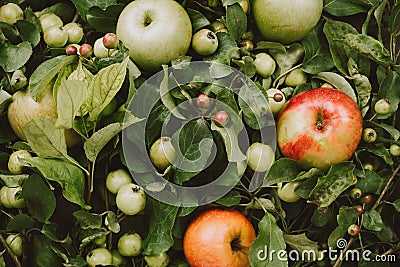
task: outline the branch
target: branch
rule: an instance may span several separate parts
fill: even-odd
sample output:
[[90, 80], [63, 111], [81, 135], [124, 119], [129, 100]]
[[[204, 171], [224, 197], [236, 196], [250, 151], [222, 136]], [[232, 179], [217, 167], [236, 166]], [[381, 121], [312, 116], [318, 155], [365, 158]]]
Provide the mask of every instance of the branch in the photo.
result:
[[18, 258], [10, 248], [7, 243], [2, 234], [0, 234], [0, 241], [7, 252], [15, 264], [16, 267], [22, 267], [22, 266]]
[[345, 254], [347, 251], [351, 246], [354, 242], [355, 240], [354, 238], [350, 238], [350, 239], [347, 244], [345, 248], [341, 252], [340, 256], [339, 257], [333, 266], [334, 267], [339, 267]]
[[388, 190], [391, 183], [392, 182], [399, 171], [400, 169], [400, 164], [393, 172], [393, 173], [389, 179], [385, 187], [381, 193], [379, 197], [371, 209], [374, 210], [381, 204], [383, 198]]

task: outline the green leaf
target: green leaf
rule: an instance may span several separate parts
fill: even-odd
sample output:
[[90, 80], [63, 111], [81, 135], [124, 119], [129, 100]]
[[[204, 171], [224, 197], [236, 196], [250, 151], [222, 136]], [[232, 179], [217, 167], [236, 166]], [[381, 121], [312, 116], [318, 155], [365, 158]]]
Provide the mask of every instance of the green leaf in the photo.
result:
[[237, 3], [232, 4], [226, 7], [226, 25], [229, 32], [237, 42], [239, 42], [243, 34], [247, 29], [247, 17], [240, 5]]
[[[57, 103], [58, 101], [57, 96], [60, 85], [61, 87], [61, 82], [68, 78], [71, 74], [75, 72], [77, 67], [76, 64], [72, 63], [73, 64], [66, 65], [62, 67], [62, 68], [57, 75], [57, 78], [54, 80], [54, 77], [52, 81], [52, 82], [54, 81], [54, 82], [53, 86], [53, 97]], [[87, 86], [85, 82], [86, 88]]]
[[57, 231], [58, 224], [51, 222], [51, 223], [43, 225], [41, 232], [52, 241], [59, 243], [66, 244], [71, 244], [71, 238], [68, 234], [64, 237], [60, 237], [60, 235]]
[[150, 222], [149, 229], [147, 236], [143, 242], [143, 255], [154, 255], [159, 253], [164, 252], [171, 248], [174, 243], [172, 235], [172, 231], [179, 207], [170, 205], [157, 201], [152, 198], [148, 198], [148, 201], [146, 205], [146, 214], [150, 215], [149, 222]]
[[10, 100], [11, 100], [11, 95], [5, 91], [1, 89], [0, 90], [0, 114], [1, 114], [6, 111], [6, 109]]
[[337, 219], [339, 226], [341, 226], [347, 229], [349, 226], [356, 223], [358, 218], [358, 214], [357, 209], [356, 207], [352, 207], [342, 206], [339, 210], [339, 215], [338, 213]]
[[108, 105], [118, 92], [120, 89], [124, 81], [126, 73], [127, 65], [129, 58], [127, 58], [121, 63], [116, 63], [102, 69], [94, 76], [89, 85], [89, 94], [87, 104], [91, 120], [95, 121], [104, 108]]
[[341, 91], [345, 93], [350, 97], [357, 103], [357, 98], [355, 94], [354, 90], [345, 78], [342, 76], [333, 72], [322, 72], [314, 76], [314, 78], [320, 79], [325, 81], [331, 84], [336, 88]]
[[218, 49], [215, 53], [210, 56], [204, 58], [205, 61], [215, 61], [224, 64], [229, 65], [232, 58], [235, 53], [238, 52], [239, 48], [236, 43], [234, 38], [229, 34], [224, 32], [218, 32], [216, 34], [218, 38]]
[[336, 248], [339, 240], [343, 239], [343, 237], [346, 233], [347, 232], [347, 228], [339, 225], [331, 232], [328, 238], [328, 243], [327, 241], [328, 247], [332, 248]]
[[315, 188], [311, 191], [310, 197], [311, 201], [315, 203], [320, 207], [327, 207], [344, 191], [353, 184], [353, 171], [355, 167], [352, 162], [340, 162], [331, 166], [331, 167], [326, 176], [320, 178]]
[[64, 160], [58, 159], [47, 159], [36, 157], [25, 160], [31, 165], [31, 166], [37, 168], [42, 174], [46, 179], [54, 181], [60, 184], [62, 191], [63, 196], [69, 201], [78, 205], [86, 209], [91, 208], [85, 204], [84, 196], [85, 190], [85, 178], [83, 173], [81, 169], [71, 163]]
[[246, 56], [242, 57], [243, 60], [232, 59], [232, 60], [241, 70], [246, 76], [250, 78], [254, 76], [256, 73], [256, 68], [254, 64], [254, 61], [251, 56]]
[[324, 5], [323, 10], [328, 13], [332, 15], [341, 17], [342, 16], [348, 16], [360, 13], [362, 13], [368, 11], [364, 8], [348, 0], [324, 0]]
[[186, 10], [191, 20], [192, 24], [193, 32], [197, 32], [200, 29], [206, 26], [210, 25], [210, 23], [208, 19], [200, 12], [196, 10], [188, 8]]
[[382, 230], [384, 226], [381, 216], [378, 211], [374, 210], [367, 210], [363, 215], [363, 227], [369, 230], [376, 231], [380, 231]]
[[284, 239], [286, 244], [287, 244], [293, 249], [297, 251], [302, 255], [304, 255], [305, 259], [303, 260], [308, 261], [313, 261], [318, 258], [318, 243], [309, 239], [304, 232], [303, 234], [292, 235], [288, 234], [284, 234]]
[[386, 184], [387, 180], [382, 177], [376, 173], [372, 171], [368, 170], [365, 170], [365, 177], [358, 177], [356, 187], [360, 189], [365, 195], [367, 193], [380, 194]]
[[394, 140], [394, 141], [398, 141], [400, 137], [400, 131], [396, 128], [390, 125], [383, 123], [375, 124], [375, 125], [383, 129], [388, 133], [391, 135]]
[[114, 233], [119, 233], [121, 228], [116, 214], [114, 212], [110, 211], [107, 215], [105, 219], [105, 224], [110, 231]]
[[288, 266], [288, 261], [281, 261], [275, 256], [278, 254], [273, 254], [271, 259], [269, 256], [271, 250], [278, 251], [285, 251], [286, 247], [283, 233], [281, 229], [277, 225], [275, 217], [271, 214], [267, 212], [259, 223], [258, 226], [259, 231], [256, 240], [252, 244], [250, 248], [249, 254], [249, 258], [251, 266], [256, 267], [281, 267]]
[[[175, 177], [175, 182], [178, 184], [182, 184], [205, 168], [210, 157], [213, 151], [213, 136], [206, 124], [203, 124], [196, 121], [189, 121], [180, 129], [173, 134], [171, 142], [176, 149], [176, 157], [174, 163], [174, 165], [177, 170]], [[187, 175], [188, 171], [191, 175]]]
[[101, 9], [105, 10], [108, 6], [117, 4], [118, 3], [114, 0], [72, 0], [70, 1], [74, 4], [80, 15], [83, 20], [86, 20], [86, 16], [90, 8], [94, 6], [100, 7]]
[[257, 43], [255, 48], [254, 48], [255, 50], [268, 49], [272, 49], [279, 50], [283, 52], [287, 51], [286, 50], [286, 47], [282, 44], [274, 42], [268, 41], [260, 41], [258, 42]]
[[12, 231], [20, 232], [33, 228], [34, 224], [34, 220], [26, 214], [17, 214], [16, 216], [11, 219], [7, 225], [7, 228], [5, 229]]
[[214, 123], [211, 124], [211, 130], [219, 132], [224, 141], [225, 147], [227, 154], [228, 161], [233, 162], [239, 162], [243, 161], [247, 159], [246, 157], [241, 150], [239, 146], [238, 137], [237, 125], [228, 128], [224, 127], [220, 127], [218, 126]]
[[377, 143], [379, 144], [374, 144], [374, 146], [371, 146], [367, 148], [368, 151], [382, 158], [387, 164], [392, 165], [394, 164], [394, 162], [389, 152], [386, 148], [382, 143]]
[[269, 171], [266, 175], [263, 186], [267, 186], [276, 184], [280, 182], [288, 182], [294, 180], [298, 175], [302, 168], [300, 166], [296, 161], [288, 158], [282, 158], [274, 162], [274, 163]]
[[348, 64], [348, 69], [356, 89], [358, 98], [358, 104], [363, 116], [366, 114], [369, 108], [368, 104], [371, 97], [372, 90], [372, 86], [367, 76], [365, 75], [360, 74], [358, 67], [356, 63], [353, 58], [350, 58]]
[[390, 226], [384, 225], [381, 231], [376, 232], [377, 237], [382, 241], [385, 242], [395, 242], [399, 241], [399, 239], [395, 231]]
[[399, 212], [400, 212], [400, 199], [398, 199], [394, 201], [393, 205], [396, 211]]
[[72, 21], [73, 18], [75, 14], [75, 10], [69, 2], [68, 4], [64, 2], [58, 2], [39, 11], [37, 16], [38, 18], [45, 14], [52, 13], [53, 13], [60, 17], [63, 21], [65, 23]]
[[76, 56], [68, 56], [60, 55], [62, 56], [55, 57], [48, 60], [39, 65], [32, 74], [29, 81], [30, 91], [31, 94], [34, 99], [37, 100], [41, 94], [43, 90], [45, 90], [47, 86], [59, 72], [64, 66], [71, 64], [77, 61], [78, 57]]
[[20, 33], [22, 41], [27, 41], [33, 46], [31, 47], [36, 47], [37, 45], [40, 41], [40, 28], [39, 28], [33, 23], [27, 20], [18, 20], [15, 24], [15, 25]]
[[392, 61], [390, 53], [383, 45], [382, 43], [370, 36], [362, 34], [357, 34], [349, 33], [344, 35], [343, 43], [347, 45], [359, 53], [367, 58], [385, 66], [390, 64]]
[[84, 103], [87, 98], [87, 89], [84, 82], [77, 80], [69, 80], [63, 79], [57, 93], [57, 114], [58, 116], [55, 125], [58, 128], [70, 129], [74, 127], [73, 126], [75, 116], [80, 109], [82, 104]]
[[247, 125], [254, 129], [258, 130], [263, 128], [267, 126], [272, 126], [275, 122], [272, 113], [270, 109], [268, 100], [261, 90], [254, 84], [245, 84], [240, 88], [238, 96], [239, 96], [238, 101], [240, 107], [243, 115], [243, 118]]
[[97, 229], [101, 228], [102, 224], [102, 216], [98, 214], [88, 212], [88, 211], [83, 210], [79, 210], [72, 213], [76, 221], [82, 229]]
[[115, 123], [109, 124], [103, 128], [95, 132], [90, 138], [86, 140], [84, 144], [84, 148], [86, 156], [90, 161], [95, 162], [97, 157], [100, 152], [104, 147], [111, 139], [125, 128], [133, 124], [142, 120], [135, 117], [131, 116], [132, 119], [123, 123]]
[[325, 209], [315, 209], [313, 214], [311, 218], [311, 223], [316, 226], [319, 227], [323, 227], [328, 224], [329, 221], [332, 217], [332, 208], [329, 208], [329, 207]]
[[103, 33], [112, 32], [116, 32], [117, 21], [120, 14], [125, 6], [124, 4], [116, 4], [114, 5], [108, 5], [105, 9], [95, 6], [90, 7], [86, 15], [86, 19], [90, 26]]
[[241, 200], [241, 196], [239, 192], [235, 190], [233, 190], [229, 192], [224, 196], [216, 201], [216, 203], [227, 207], [231, 207], [239, 204]]
[[5, 185], [9, 187], [13, 187], [22, 186], [23, 183], [27, 180], [29, 176], [28, 174], [12, 175], [4, 174], [0, 174], [0, 178], [4, 183]]
[[14, 45], [7, 42], [0, 43], [0, 66], [7, 72], [12, 72], [24, 66], [32, 55], [32, 47], [29, 41], [24, 41], [16, 45]]
[[350, 33], [357, 34], [357, 30], [351, 25], [347, 23], [340, 21], [336, 20], [326, 19], [326, 23], [325, 23], [323, 31], [328, 41], [329, 45], [329, 49], [335, 65], [342, 74], [347, 74], [347, 66], [349, 58], [354, 58], [356, 60], [357, 56], [347, 45], [342, 42], [336, 41], [343, 39], [346, 34]]
[[[303, 58], [305, 53], [303, 46], [299, 43], [294, 43], [289, 46], [283, 51], [280, 49], [270, 49], [269, 52], [275, 60], [277, 64], [279, 67], [279, 75], [285, 73], [293, 67], [294, 67], [296, 63], [300, 62]], [[283, 78], [279, 80], [279, 85], [283, 83], [284, 81], [284, 77], [281, 77]]]
[[41, 157], [60, 158], [65, 158], [67, 155], [67, 148], [65, 140], [64, 129], [59, 129], [55, 127], [55, 119], [47, 116], [41, 116], [43, 117], [36, 118], [25, 124], [24, 128], [24, 132], [26, 136], [29, 145], [35, 153]]
[[302, 70], [308, 73], [312, 74], [316, 74], [322, 72], [331, 70], [335, 66], [332, 58], [329, 52], [328, 45], [322, 30], [324, 25], [320, 22], [301, 40], [305, 53], [303, 61]]
[[29, 178], [22, 186], [22, 193], [25, 200], [26, 206], [30, 214], [39, 221], [44, 223], [48, 223], [50, 218], [54, 212], [56, 205], [56, 199], [53, 193], [44, 180], [37, 174], [32, 174]]
[[395, 34], [399, 32], [400, 28], [400, 6], [398, 3], [393, 9], [390, 14], [389, 18], [389, 22], [388, 29], [391, 34]]

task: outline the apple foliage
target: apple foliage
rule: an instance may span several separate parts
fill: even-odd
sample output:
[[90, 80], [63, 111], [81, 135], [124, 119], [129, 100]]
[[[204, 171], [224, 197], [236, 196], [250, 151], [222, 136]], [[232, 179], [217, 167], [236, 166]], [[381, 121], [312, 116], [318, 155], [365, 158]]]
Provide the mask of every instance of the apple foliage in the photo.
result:
[[[142, 255], [125, 259], [123, 266], [145, 266], [144, 256], [168, 252], [171, 266], [187, 266], [181, 244], [188, 224], [204, 209], [215, 206], [239, 210], [249, 218], [256, 230], [257, 237], [250, 249], [250, 266], [340, 266], [342, 259], [330, 261], [327, 257], [311, 262], [298, 260], [280, 261], [276, 258], [259, 260], [259, 250], [284, 250], [286, 255], [291, 251], [312, 251], [316, 254], [327, 247], [336, 248], [339, 240], [346, 239], [349, 249], [373, 251], [373, 256], [391, 254], [399, 259], [400, 186], [399, 181], [400, 159], [389, 150], [392, 144], [400, 144], [399, 104], [400, 100], [400, 2], [393, 0], [324, 0], [323, 15], [317, 25], [299, 42], [285, 45], [263, 39], [257, 30], [251, 10], [245, 14], [237, 0], [205, 1], [178, 1], [186, 10], [191, 20], [194, 33], [218, 20], [225, 28], [217, 32], [218, 50], [211, 55], [202, 57], [190, 49], [186, 55], [171, 61], [170, 68], [165, 65], [156, 80], [150, 73], [140, 70], [128, 56], [128, 51], [120, 41], [114, 53], [104, 58], [65, 55], [65, 48], [50, 48], [44, 43], [39, 16], [53, 12], [66, 23], [73, 21], [82, 25], [85, 35], [82, 42], [90, 44], [108, 32], [115, 32], [119, 14], [130, 0], [70, 0], [56, 1], [14, 0], [23, 10], [24, 18], [11, 25], [0, 21], [0, 186], [8, 188], [22, 187], [13, 200], [24, 199], [25, 207], [19, 209], [0, 206], [0, 266], [85, 266], [88, 253], [96, 247], [95, 239], [106, 235], [105, 248], [116, 249], [119, 237], [126, 233], [139, 233], [143, 238]], [[335, 163], [327, 172], [316, 168], [304, 169], [294, 160], [283, 157], [277, 148], [274, 163], [268, 172], [257, 173], [246, 167], [245, 145], [241, 140], [245, 135], [250, 144], [262, 141], [263, 130], [268, 129], [274, 133], [274, 119], [269, 113], [267, 89], [278, 88], [288, 100], [296, 94], [326, 84], [346, 93], [358, 104], [366, 127], [373, 128], [379, 137], [372, 143], [361, 141], [350, 161]], [[21, 70], [29, 80], [29, 94], [38, 101], [45, 89], [51, 87], [57, 106], [57, 118], [41, 117], [28, 122], [23, 129], [28, 141], [20, 141], [11, 129], [7, 116], [7, 107], [17, 89], [11, 82], [12, 73]], [[106, 190], [105, 179], [110, 171], [120, 168], [129, 169], [134, 179], [141, 176], [147, 196], [147, 205], [143, 211], [133, 216], [124, 215], [116, 206], [115, 196]], [[173, 146], [180, 149], [176, 161], [165, 170], [157, 170], [147, 157], [151, 145], [164, 133], [171, 137]], [[191, 205], [181, 205], [179, 195], [167, 182], [188, 187], [198, 187], [212, 182], [220, 176], [214, 188], [232, 188], [223, 197], [211, 191], [202, 199], [190, 194], [183, 196]], [[269, 54], [276, 62], [276, 69], [270, 77], [264, 78], [257, 74], [254, 60], [260, 52]], [[28, 150], [34, 157], [21, 160], [25, 168], [23, 174], [14, 175], [8, 170], [7, 163], [11, 153], [17, 150]], [[287, 203], [279, 198], [277, 191], [278, 183], [300, 182], [295, 191], [302, 199], [293, 203]], [[9, 233], [18, 233], [23, 239], [23, 257], [16, 256], [7, 246], [5, 239]], [[307, 82], [293, 87], [284, 87], [285, 77], [296, 68], [307, 74]], [[81, 143], [69, 149], [65, 142], [65, 129], [73, 129], [81, 138]], [[390, 111], [381, 115], [374, 111], [375, 104], [383, 98], [390, 103]], [[370, 204], [351, 198], [350, 191], [355, 188], [373, 199]], [[222, 110], [228, 114], [226, 128], [214, 123], [213, 115]], [[166, 204], [151, 196], [161, 192], [169, 195], [177, 202]], [[201, 94], [207, 95], [211, 101], [207, 107], [196, 106], [196, 97]], [[112, 114], [104, 114], [103, 110], [115, 99], [118, 107]], [[350, 236], [346, 230], [355, 223], [361, 230], [357, 236]], [[197, 61], [207, 62], [209, 68], [204, 72], [191, 63]], [[247, 51], [241, 44], [249, 39], [254, 43], [254, 49]], [[372, 263], [361, 260], [351, 266], [377, 266]], [[124, 151], [123, 141], [129, 142], [129, 150]], [[373, 170], [363, 168], [365, 163], [372, 164]], [[364, 213], [358, 214], [357, 205], [362, 205]], [[194, 114], [197, 120], [183, 121]], [[254, 180], [259, 186], [250, 190]], [[381, 266], [396, 266], [386, 262]], [[196, 206], [207, 201], [207, 206]], [[8, 1], [0, 1], [0, 7]]]

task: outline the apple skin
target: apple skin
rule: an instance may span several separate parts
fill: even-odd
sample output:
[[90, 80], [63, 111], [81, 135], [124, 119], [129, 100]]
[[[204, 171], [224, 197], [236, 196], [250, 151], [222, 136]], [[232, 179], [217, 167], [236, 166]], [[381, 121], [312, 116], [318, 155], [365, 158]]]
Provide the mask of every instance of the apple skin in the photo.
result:
[[[207, 266], [219, 267], [224, 266], [245, 267], [250, 266], [249, 259], [249, 249], [251, 245], [256, 238], [255, 230], [250, 222], [241, 212], [234, 210], [211, 209], [202, 213], [190, 224], [185, 233], [183, 247], [185, 256], [188, 262], [191, 267]], [[236, 250], [232, 250], [231, 243], [235, 240], [240, 249]]]
[[[24, 133], [23, 128], [26, 123], [34, 119], [46, 115], [57, 119], [57, 110], [55, 102], [52, 95], [51, 88], [46, 88], [43, 92], [40, 99], [37, 102], [31, 97], [29, 89], [22, 91], [18, 91], [12, 96], [10, 104], [8, 108], [7, 114], [10, 125], [15, 133], [21, 140], [26, 141], [27, 139]], [[72, 129], [65, 129], [65, 136], [67, 147], [71, 147], [79, 143], [81, 140], [80, 136]]]
[[279, 42], [285, 44], [289, 44], [302, 39], [317, 23], [319, 21], [323, 7], [323, 0], [254, 0], [252, 3], [252, 11], [257, 26], [260, 32], [267, 40]]
[[359, 109], [356, 103], [346, 94], [336, 89], [326, 88], [319, 88], [303, 92], [295, 96], [287, 102], [279, 114], [277, 121], [277, 139], [281, 152], [287, 157], [298, 161], [303, 168], [315, 167], [324, 170], [328, 169], [332, 164], [350, 159], [357, 147], [361, 139], [363, 127], [362, 117]]
[[192, 32], [192, 27], [190, 19], [184, 8], [178, 2], [171, 0], [137, 0], [128, 4], [121, 13], [118, 20], [116, 33], [118, 38], [129, 50], [130, 57], [141, 69], [149, 72], [153, 72], [159, 69], [162, 64], [167, 64], [173, 59], [186, 54], [191, 44]]

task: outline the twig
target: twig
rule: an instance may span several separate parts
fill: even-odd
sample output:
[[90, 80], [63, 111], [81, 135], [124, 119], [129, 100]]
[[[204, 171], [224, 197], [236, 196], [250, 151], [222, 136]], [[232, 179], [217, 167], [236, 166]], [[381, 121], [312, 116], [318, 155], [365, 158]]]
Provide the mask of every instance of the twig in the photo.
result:
[[0, 236], [0, 241], [7, 252], [8, 253], [15, 264], [16, 267], [22, 267], [22, 265], [19, 260], [17, 256], [15, 255], [6, 242], [6, 241], [1, 233]]
[[400, 164], [393, 172], [392, 176], [391, 176], [386, 184], [385, 188], [384, 188], [379, 197], [371, 209], [374, 210], [380, 205], [383, 198], [388, 190], [391, 183], [392, 182], [399, 171], [400, 169]]
[[350, 238], [350, 239], [347, 244], [345, 248], [341, 252], [340, 256], [339, 257], [333, 266], [334, 267], [339, 267], [342, 261], [343, 257], [347, 251], [351, 246], [354, 242], [355, 240], [354, 238]]

